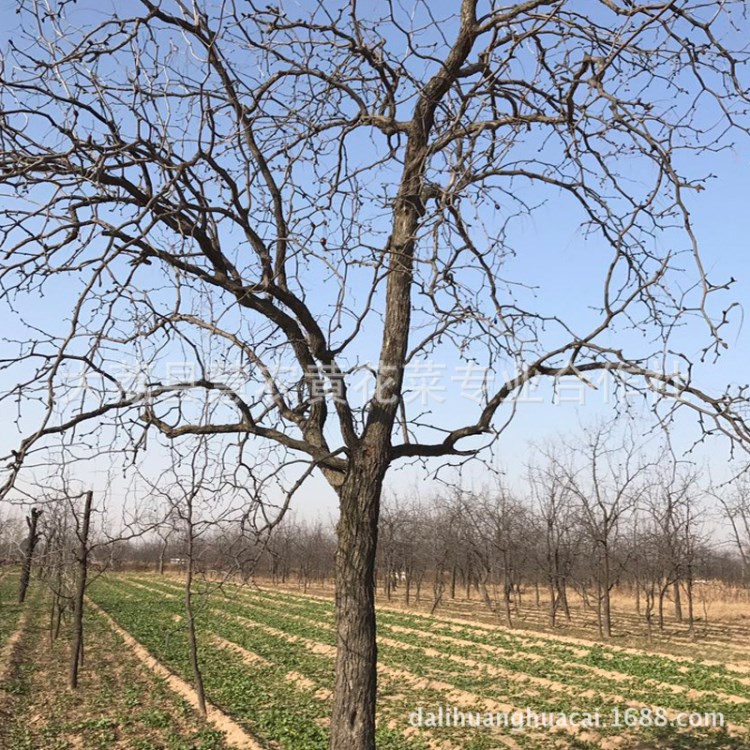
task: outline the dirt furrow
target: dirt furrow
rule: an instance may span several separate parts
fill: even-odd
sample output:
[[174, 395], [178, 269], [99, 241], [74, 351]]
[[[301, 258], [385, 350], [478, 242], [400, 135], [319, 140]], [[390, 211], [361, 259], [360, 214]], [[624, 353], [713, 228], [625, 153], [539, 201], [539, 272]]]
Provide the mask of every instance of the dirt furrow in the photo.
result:
[[[434, 690], [442, 694], [444, 704], [458, 708], [482, 713], [503, 714], [523, 713], [526, 709], [516, 705], [483, 697], [478, 694], [458, 688], [448, 682], [428, 677], [421, 677], [409, 671], [378, 662], [378, 673], [399, 684], [408, 686], [415, 691]], [[236, 621], [292, 643], [302, 644], [312, 652], [333, 658], [335, 654], [334, 647], [272, 627], [243, 616], [230, 614], [214, 608], [213, 613]], [[596, 742], [605, 738], [590, 729], [584, 730], [578, 726], [566, 726], [565, 731], [574, 735], [585, 733], [587, 742]], [[400, 647], [406, 645], [399, 642]]]
[[[253, 666], [270, 667], [274, 663], [240, 645], [215, 634], [211, 634], [211, 642], [220, 648], [231, 651], [241, 657], [246, 664]], [[327, 701], [331, 699], [332, 695], [331, 691], [322, 687], [315, 690], [315, 683], [304, 675], [295, 671], [289, 671], [284, 675], [284, 679], [299, 688], [313, 693], [315, 697], [322, 701]]]
[[[94, 602], [88, 598], [88, 605], [104, 618], [109, 625], [123, 640], [142, 664], [155, 674], [164, 679], [172, 691], [181, 697], [194, 708], [198, 709], [198, 700], [194, 689], [160, 662], [139, 642], [127, 631], [118, 624], [113, 618]], [[238, 750], [265, 750], [265, 748], [249, 734], [237, 723], [215, 706], [207, 702], [207, 721], [225, 734], [227, 744]]]
[[[568, 693], [574, 692], [583, 697], [590, 697], [596, 694], [596, 690], [581, 690], [570, 684], [515, 672], [509, 669], [490, 665], [480, 659], [474, 660], [423, 648], [425, 653], [448, 658], [452, 661], [476, 668], [487, 668], [490, 673], [517, 682], [525, 682]], [[715, 691], [700, 690], [668, 682], [648, 678], [640, 682], [651, 688], [668, 690], [676, 695], [683, 695], [692, 700], [697, 700], [713, 696], [732, 704], [750, 704], [750, 699], [730, 693]], [[388, 624], [383, 626], [395, 633], [411, 634], [463, 647], [468, 647], [494, 655], [499, 651], [510, 651], [501, 648], [409, 627]], [[613, 670], [608, 670], [582, 663], [577, 662], [576, 666], [594, 675], [617, 682], [622, 682], [637, 679], [637, 676]], [[379, 635], [379, 642], [396, 647], [404, 645], [402, 642]], [[296, 621], [310, 622], [309, 618], [285, 612], [285, 616]], [[525, 653], [523, 658], [533, 661], [542, 660], [543, 656], [532, 653]], [[334, 630], [330, 624], [315, 619], [314, 624], [329, 631]], [[582, 649], [571, 649], [579, 657], [588, 655], [589, 651]], [[534, 646], [545, 646], [544, 642], [535, 642]], [[558, 662], [563, 659], [553, 659]]]
[[8, 638], [0, 651], [0, 689], [6, 683], [13, 669], [13, 661], [25, 633], [29, 618], [29, 609], [28, 605], [23, 611], [17, 623], [15, 631]]

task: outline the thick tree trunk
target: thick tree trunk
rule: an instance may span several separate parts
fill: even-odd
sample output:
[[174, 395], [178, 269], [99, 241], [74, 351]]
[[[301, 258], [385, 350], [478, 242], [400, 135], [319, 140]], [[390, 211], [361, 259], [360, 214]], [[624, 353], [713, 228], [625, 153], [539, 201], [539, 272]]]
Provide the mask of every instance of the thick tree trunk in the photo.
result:
[[69, 677], [68, 684], [71, 689], [77, 689], [79, 669], [83, 662], [84, 651], [83, 638], [83, 619], [84, 599], [87, 582], [88, 562], [88, 541], [93, 494], [90, 490], [86, 494], [82, 522], [78, 530], [79, 549], [76, 559], [78, 569], [74, 602], [74, 611], [73, 622], [74, 628], [69, 670]]
[[376, 667], [377, 658], [373, 576], [375, 564], [381, 491], [384, 477], [392, 458], [390, 451], [392, 430], [400, 398], [409, 341], [415, 243], [423, 208], [420, 198], [426, 165], [429, 157], [428, 145], [435, 115], [441, 100], [470, 54], [479, 31], [474, 0], [462, 3], [458, 37], [440, 70], [421, 91], [417, 99], [404, 154], [402, 179], [394, 203], [392, 231], [385, 250], [388, 260], [384, 323], [375, 396], [368, 414], [366, 426], [356, 448], [350, 451], [347, 472], [339, 488], [340, 514], [337, 531], [336, 578], [336, 620], [337, 640], [330, 750], [375, 750]]
[[377, 658], [373, 576], [374, 571], [380, 498], [386, 462], [377, 462], [365, 456], [358, 456], [339, 491], [340, 517], [337, 528], [336, 577], [336, 615], [337, 649], [335, 665], [335, 684], [329, 750], [375, 750], [376, 666]]
[[19, 585], [18, 602], [20, 604], [24, 603], [30, 579], [34, 552], [35, 547], [38, 541], [37, 524], [42, 511], [36, 508], [32, 508], [30, 513], [26, 520], [29, 529], [29, 533], [26, 546]]

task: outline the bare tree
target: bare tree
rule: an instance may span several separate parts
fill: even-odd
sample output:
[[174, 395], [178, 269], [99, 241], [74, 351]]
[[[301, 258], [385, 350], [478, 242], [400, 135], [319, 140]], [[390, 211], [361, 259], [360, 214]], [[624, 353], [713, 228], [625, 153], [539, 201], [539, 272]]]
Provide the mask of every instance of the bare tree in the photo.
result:
[[[690, 159], [726, 145], [726, 130], [745, 127], [746, 84], [738, 79], [746, 60], [742, 3], [593, 1], [585, 10], [561, 0], [529, 0], [511, 5], [465, 0], [443, 19], [428, 5], [318, 3], [305, 10], [248, 4], [143, 0], [96, 22], [73, 2], [20, 1], [20, 24], [0, 59], [0, 237], [5, 252], [0, 287], [15, 324], [17, 347], [2, 361], [26, 434], [8, 461], [2, 494], [24, 480], [21, 471], [48, 442], [103, 444], [108, 452], [157, 450], [161, 437], [211, 436], [224, 447], [238, 485], [283, 485], [281, 507], [310, 473], [319, 469], [339, 496], [336, 615], [337, 651], [331, 737], [332, 750], [372, 750], [375, 739], [376, 652], [373, 580], [381, 487], [390, 465], [408, 460], [465, 460], [493, 445], [524, 386], [534, 381], [608, 373], [624, 387], [675, 398], [654, 405], [662, 420], [678, 405], [692, 406], [708, 428], [744, 442], [748, 427], [736, 413], [745, 391], [708, 395], [691, 376], [690, 353], [677, 354], [687, 371], [677, 377], [664, 357], [673, 331], [695, 317], [706, 324], [705, 355], [720, 351], [731, 305], [715, 311], [711, 300], [726, 284], [705, 276], [690, 221], [691, 194], [704, 186]], [[599, 242], [600, 305], [587, 320], [546, 311], [513, 268], [515, 215], [544, 212], [547, 198], [571, 211]], [[423, 410], [407, 370], [444, 356], [487, 371], [475, 411], [458, 407], [443, 421]], [[53, 288], [70, 293], [69, 323], [40, 321], [26, 303]], [[179, 351], [193, 371], [172, 376], [162, 370]], [[653, 346], [619, 338], [626, 327], [648, 330]], [[266, 477], [247, 469], [246, 450], [267, 458]], [[222, 401], [222, 409], [190, 408], [189, 399]], [[623, 170], [622, 155], [642, 168], [642, 180]], [[660, 250], [666, 246], [688, 247], [685, 257]], [[45, 411], [37, 425], [28, 404]], [[69, 379], [76, 366], [86, 387]], [[509, 364], [518, 370], [493, 381]]]
[[487, 607], [498, 615], [502, 612], [507, 626], [513, 628], [513, 596], [520, 579], [529, 548], [527, 535], [531, 530], [526, 510], [517, 499], [504, 487], [500, 486], [474, 493], [463, 493], [463, 515], [468, 528], [464, 531], [464, 539], [470, 546], [474, 561], [473, 567], [481, 595]]
[[662, 456], [654, 473], [650, 488], [645, 497], [646, 506], [653, 526], [651, 534], [653, 547], [652, 555], [661, 560], [657, 607], [659, 629], [663, 631], [665, 600], [671, 590], [676, 620], [683, 623], [682, 590], [683, 583], [688, 597], [689, 631], [693, 631], [692, 573], [694, 552], [698, 543], [697, 532], [699, 493], [697, 472], [680, 463], [669, 450]]
[[155, 532], [159, 539], [159, 548], [157, 568], [159, 575], [163, 575], [165, 571], [165, 562], [170, 542], [175, 530], [174, 523], [170, 523], [170, 518], [158, 521]]
[[196, 552], [195, 499], [202, 489], [199, 477], [195, 475], [195, 461], [191, 465], [192, 480], [191, 485], [184, 494], [185, 549], [186, 557], [185, 584], [184, 592], [185, 602], [185, 613], [193, 678], [200, 714], [206, 716], [206, 704], [204, 683], [199, 658], [195, 618], [194, 595], [194, 582], [196, 563]]
[[43, 558], [42, 563], [46, 570], [45, 580], [50, 592], [49, 642], [51, 648], [59, 636], [65, 613], [72, 598], [72, 591], [68, 591], [66, 575], [72, 568], [70, 557], [71, 551], [74, 547], [74, 540], [69, 538], [71, 517], [66, 503], [61, 500], [47, 504], [47, 510], [45, 526], [45, 533], [47, 552]]
[[646, 523], [638, 524], [636, 516], [633, 527], [636, 532], [631, 540], [631, 549], [630, 560], [632, 567], [632, 577], [636, 580], [638, 614], [644, 617], [646, 624], [646, 634], [649, 642], [653, 635], [654, 614], [656, 608], [661, 584], [664, 578], [664, 559], [661, 553], [661, 540], [659, 531], [651, 519]]
[[322, 582], [332, 573], [335, 553], [335, 545], [331, 545], [332, 535], [328, 533], [321, 522], [301, 524], [296, 528], [296, 552], [298, 577], [304, 592], [307, 592], [310, 583], [314, 581]]
[[743, 582], [745, 586], [750, 586], [750, 479], [744, 471], [736, 477], [729, 485], [725, 485], [712, 491], [713, 496], [719, 499], [726, 517], [729, 521], [731, 526], [733, 539], [738, 553], [742, 562]]
[[[201, 714], [206, 715], [206, 697], [200, 655], [196, 620], [198, 610], [196, 588], [196, 579], [202, 568], [211, 558], [210, 531], [215, 530], [221, 531], [222, 522], [237, 522], [243, 512], [242, 495], [232, 491], [231, 484], [227, 486], [220, 456], [212, 453], [209, 441], [204, 437], [196, 441], [174, 441], [171, 446], [172, 460], [150, 487], [150, 495], [161, 510], [162, 524], [182, 542], [178, 547], [184, 570], [184, 625], [195, 692]], [[217, 534], [216, 543], [226, 547], [227, 539], [221, 534]], [[157, 536], [163, 539], [166, 535], [166, 530]], [[147, 483], [145, 475], [142, 480]]]
[[558, 463], [558, 469], [565, 478], [566, 487], [575, 496], [580, 522], [585, 531], [591, 554], [587, 558], [589, 569], [596, 584], [597, 616], [600, 635], [610, 639], [612, 631], [611, 594], [625, 568], [626, 562], [615, 553], [623, 532], [622, 521], [634, 511], [644, 493], [647, 472], [651, 464], [635, 444], [633, 436], [612, 434], [612, 425], [600, 423], [585, 432], [582, 446], [568, 445], [568, 456]]
[[11, 512], [11, 508], [6, 508], [0, 516], [0, 559], [2, 562], [2, 568], [6, 570], [12, 569], [10, 566], [14, 565], [17, 559], [17, 554], [20, 540], [24, 537], [24, 527], [27, 528], [24, 520]]
[[549, 602], [548, 620], [551, 627], [556, 627], [558, 613], [561, 608], [567, 620], [571, 619], [567, 592], [574, 561], [579, 551], [580, 535], [576, 528], [575, 517], [574, 494], [552, 451], [551, 455], [542, 454], [540, 464], [529, 467], [529, 489], [536, 506], [543, 537], [542, 566], [547, 583]]

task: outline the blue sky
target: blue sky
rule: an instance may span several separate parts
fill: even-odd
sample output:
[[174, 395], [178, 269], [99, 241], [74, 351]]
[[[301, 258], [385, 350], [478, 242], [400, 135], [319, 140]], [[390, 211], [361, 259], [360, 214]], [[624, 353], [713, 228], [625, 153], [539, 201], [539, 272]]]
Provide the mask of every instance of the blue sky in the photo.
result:
[[[530, 217], [523, 217], [514, 224], [513, 244], [517, 254], [508, 269], [530, 286], [538, 288], [538, 308], [547, 312], [564, 311], [566, 320], [574, 324], [591, 321], [590, 307], [600, 303], [602, 266], [597, 260], [598, 240], [586, 239], [578, 228], [579, 217], [570, 212], [570, 203], [548, 192], [545, 204]], [[738, 282], [724, 296], [728, 304], [737, 300], [745, 311], [750, 301], [750, 212], [747, 207], [750, 159], [750, 143], [740, 139], [732, 149], [703, 157], [690, 171], [716, 174], [703, 192], [687, 195], [694, 228], [701, 245], [703, 260], [711, 279], [720, 284], [733, 276]], [[514, 481], [520, 481], [528, 455], [527, 444], [560, 434], [578, 431], [579, 426], [610, 412], [601, 392], [586, 391], [584, 404], [574, 403], [577, 391], [567, 389], [568, 403], [553, 403], [551, 387], [545, 386], [531, 395], [543, 401], [523, 404], [498, 444], [496, 463]], [[731, 347], [717, 363], [697, 367], [697, 380], [706, 390], [723, 390], [724, 384], [749, 382], [747, 356], [750, 333], [736, 310], [728, 339]], [[58, 327], [67, 314], [67, 287], [63, 283], [41, 303], [31, 299], [22, 304], [27, 312], [43, 327]], [[335, 496], [326, 483], [316, 477], [300, 495], [296, 506], [303, 515], [329, 515], [335, 507]], [[456, 426], [464, 423], [471, 403], [456, 394], [457, 385], [445, 383], [453, 390], [446, 393], [444, 404], [431, 399], [427, 406], [443, 425]], [[726, 471], [726, 447], [718, 442], [707, 445], [701, 456], [721, 475]], [[688, 355], [696, 358], [706, 340], [699, 326], [679, 336]], [[12, 35], [15, 22], [14, 4], [6, 1], [1, 4], [0, 42]], [[391, 488], [409, 490], [419, 478], [419, 472], [409, 470], [392, 471], [389, 481]], [[688, 446], [695, 435], [689, 414], [680, 418], [678, 440]], [[15, 430], [7, 430], [0, 440], [0, 453], [6, 453], [17, 441]], [[362, 352], [375, 351], [380, 338], [377, 330], [360, 345]], [[468, 481], [481, 481], [487, 472], [479, 465], [467, 470]], [[12, 319], [5, 318], [5, 334], [12, 337], [16, 328]], [[12, 405], [7, 404], [0, 414], [7, 424], [12, 418]], [[624, 340], [635, 345], [638, 336], [627, 334]], [[442, 360], [450, 372], [456, 361]], [[670, 236], [658, 241], [671, 242]], [[637, 167], [633, 176], [639, 180]], [[0, 381], [4, 387], [13, 384]]]

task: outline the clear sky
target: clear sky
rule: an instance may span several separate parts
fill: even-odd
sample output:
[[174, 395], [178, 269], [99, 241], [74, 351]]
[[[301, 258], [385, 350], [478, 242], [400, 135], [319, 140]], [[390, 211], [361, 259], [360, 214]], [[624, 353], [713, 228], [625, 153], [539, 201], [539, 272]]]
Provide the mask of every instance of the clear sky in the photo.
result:
[[[747, 207], [750, 194], [750, 142], [739, 138], [733, 148], [702, 158], [692, 171], [716, 175], [702, 192], [687, 195], [694, 228], [701, 245], [704, 264], [711, 279], [720, 284], [732, 277], [737, 281], [723, 297], [742, 306], [732, 317], [730, 347], [718, 362], [697, 367], [697, 380], [707, 390], [723, 390], [726, 384], [748, 383], [750, 331], [741, 318], [750, 301], [750, 212]], [[535, 290], [540, 310], [551, 313], [564, 310], [568, 322], [591, 320], [590, 307], [600, 303], [602, 266], [591, 260], [597, 249], [597, 240], [587, 240], [578, 228], [579, 217], [571, 213], [568, 201], [547, 194], [544, 206], [514, 224], [512, 241], [517, 253], [508, 270]], [[530, 393], [499, 442], [494, 462], [513, 482], [521, 481], [529, 443], [572, 431], [604, 414], [611, 414], [612, 405], [604, 385], [597, 391], [568, 384], [556, 396], [548, 385]], [[441, 360], [441, 383], [427, 397], [424, 406], [444, 425], [459, 426], [472, 405], [460, 388], [455, 361]], [[66, 287], [59, 287], [42, 301], [28, 300], [20, 305], [42, 327], [56, 327], [70, 313]], [[321, 478], [314, 478], [297, 497], [296, 508], [301, 515], [326, 517], [335, 511], [335, 495]], [[389, 476], [389, 486], [395, 490], [410, 491], [416, 486], [427, 493], [431, 485], [422, 483], [420, 469], [394, 469]], [[719, 441], [705, 445], [696, 455], [697, 460], [705, 460], [719, 476], [726, 475], [727, 447]], [[14, 426], [14, 405], [6, 402], [0, 409], [0, 418], [7, 427], [0, 436], [0, 454], [7, 454], [17, 443], [19, 433]], [[15, 23], [14, 3], [0, 0], [0, 44], [12, 37]], [[689, 331], [681, 338], [688, 356], [697, 357], [706, 338]], [[687, 414], [680, 419], [676, 442], [688, 446], [696, 434]], [[12, 316], [3, 312], [4, 336], [11, 338], [20, 333]], [[468, 482], [478, 482], [488, 475], [480, 463], [466, 470]], [[98, 460], [99, 481], [110, 482], [108, 458]], [[362, 343], [361, 350], [375, 349], [380, 339], [374, 334]], [[14, 384], [0, 372], [0, 387], [6, 389]], [[24, 434], [31, 423], [27, 418], [19, 426]], [[98, 3], [99, 13], [107, 12]], [[635, 169], [634, 179], [642, 178]]]

